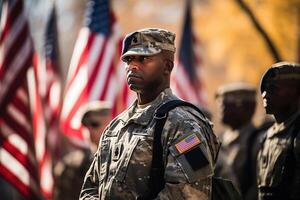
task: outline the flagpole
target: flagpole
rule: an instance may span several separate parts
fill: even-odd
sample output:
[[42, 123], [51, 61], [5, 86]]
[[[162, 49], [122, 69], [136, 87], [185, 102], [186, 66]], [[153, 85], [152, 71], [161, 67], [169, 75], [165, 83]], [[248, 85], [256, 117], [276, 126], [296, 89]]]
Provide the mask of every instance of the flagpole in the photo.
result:
[[295, 13], [297, 13], [296, 16], [296, 20], [297, 28], [296, 26], [297, 32], [296, 31], [297, 36], [297, 41], [298, 39], [297, 43], [296, 58], [295, 60], [299, 63], [300, 63], [300, 7], [296, 8], [298, 9], [298, 12]]

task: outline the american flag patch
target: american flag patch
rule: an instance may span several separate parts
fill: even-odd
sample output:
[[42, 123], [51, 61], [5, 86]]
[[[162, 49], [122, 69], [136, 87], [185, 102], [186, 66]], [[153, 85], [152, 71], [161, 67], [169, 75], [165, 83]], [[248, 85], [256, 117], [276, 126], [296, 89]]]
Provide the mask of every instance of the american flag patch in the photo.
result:
[[191, 149], [197, 145], [201, 143], [201, 142], [197, 136], [195, 135], [197, 134], [194, 134], [190, 135], [179, 142], [175, 145], [176, 148], [179, 153], [181, 154]]

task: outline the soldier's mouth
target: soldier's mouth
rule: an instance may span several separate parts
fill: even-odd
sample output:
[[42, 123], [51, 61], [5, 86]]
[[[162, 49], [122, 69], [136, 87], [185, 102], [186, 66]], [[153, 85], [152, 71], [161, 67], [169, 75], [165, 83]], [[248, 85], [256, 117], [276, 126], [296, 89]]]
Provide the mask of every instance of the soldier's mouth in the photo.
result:
[[134, 73], [128, 73], [127, 76], [127, 81], [129, 79], [133, 79], [131, 78], [136, 79], [141, 79], [143, 78], [139, 75]]

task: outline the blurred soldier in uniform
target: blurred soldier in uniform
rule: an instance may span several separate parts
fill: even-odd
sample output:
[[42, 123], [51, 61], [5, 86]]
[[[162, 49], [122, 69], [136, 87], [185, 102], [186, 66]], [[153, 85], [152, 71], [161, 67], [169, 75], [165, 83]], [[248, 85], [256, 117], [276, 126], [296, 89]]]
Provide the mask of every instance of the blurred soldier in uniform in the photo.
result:
[[300, 199], [300, 115], [299, 109], [300, 91], [300, 65], [284, 62], [280, 62], [271, 66], [262, 77], [261, 86], [261, 91], [265, 109], [267, 114], [272, 114], [276, 121], [274, 125], [267, 130], [264, 140], [258, 155], [258, 174], [257, 178], [259, 190], [259, 200], [276, 200], [280, 199], [289, 200], [293, 200]]
[[83, 106], [83, 113], [81, 121], [84, 128], [84, 134], [88, 143], [89, 147], [83, 150], [76, 150], [72, 151], [64, 156], [61, 161], [57, 163], [54, 169], [55, 181], [54, 200], [74, 200], [79, 198], [81, 187], [83, 183], [84, 177], [93, 159], [93, 155], [96, 151], [100, 138], [101, 134], [106, 126], [107, 126], [111, 119], [111, 105], [107, 102], [98, 101], [89, 102], [84, 108]]
[[216, 99], [218, 103], [221, 115], [221, 122], [226, 126], [226, 130], [222, 135], [222, 144], [216, 169], [217, 175], [230, 179], [240, 191], [244, 199], [257, 199], [257, 192], [255, 191], [256, 185], [256, 176], [255, 172], [256, 162], [256, 157], [258, 150], [258, 145], [256, 145], [256, 149], [254, 149], [258, 135], [252, 121], [256, 106], [256, 88], [249, 84], [242, 82], [237, 82], [221, 86], [218, 90], [216, 95]]
[[175, 45], [174, 47], [175, 34], [163, 29], [148, 28], [128, 34], [123, 42], [122, 59], [126, 64], [127, 81], [130, 89], [136, 92], [138, 98], [131, 106], [112, 121], [101, 137], [97, 153], [89, 170], [86, 175], [82, 190], [79, 199], [148, 199], [152, 198], [161, 199], [211, 199], [211, 184], [217, 148], [215, 137], [210, 126], [205, 123], [202, 116], [192, 108], [186, 107], [177, 107], [169, 112], [160, 138], [163, 150], [164, 178], [165, 183], [163, 189], [153, 196], [149, 187], [152, 158], [155, 122], [154, 115], [156, 109], [164, 103], [178, 98], [174, 95], [169, 87], [170, 83], [170, 75], [174, 65]]

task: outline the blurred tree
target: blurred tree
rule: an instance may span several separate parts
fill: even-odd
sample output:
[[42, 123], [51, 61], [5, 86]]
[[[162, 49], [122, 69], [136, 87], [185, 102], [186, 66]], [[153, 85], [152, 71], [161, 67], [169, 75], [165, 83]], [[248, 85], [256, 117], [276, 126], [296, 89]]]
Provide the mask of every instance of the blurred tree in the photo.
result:
[[264, 40], [273, 57], [274, 61], [274, 62], [278, 62], [282, 60], [280, 55], [275, 46], [273, 42], [267, 33], [264, 29], [264, 28], [260, 23], [256, 17], [254, 13], [247, 4], [244, 0], [236, 0], [236, 1], [241, 8], [249, 17], [254, 27], [262, 37]]

